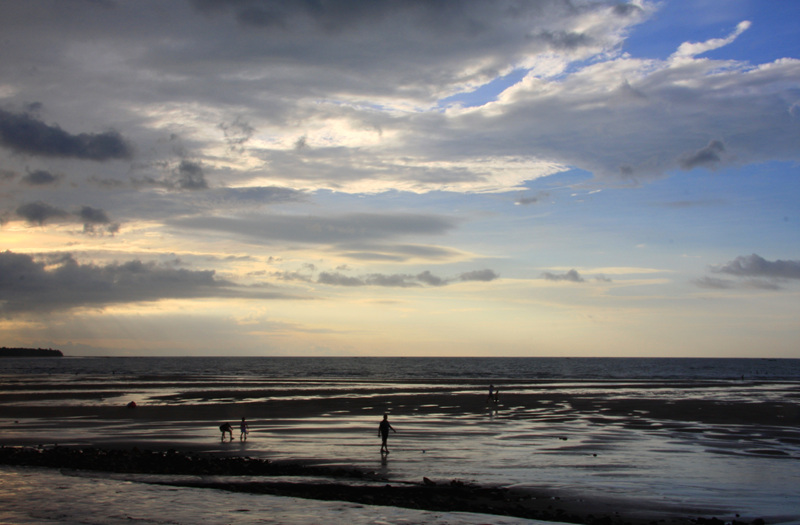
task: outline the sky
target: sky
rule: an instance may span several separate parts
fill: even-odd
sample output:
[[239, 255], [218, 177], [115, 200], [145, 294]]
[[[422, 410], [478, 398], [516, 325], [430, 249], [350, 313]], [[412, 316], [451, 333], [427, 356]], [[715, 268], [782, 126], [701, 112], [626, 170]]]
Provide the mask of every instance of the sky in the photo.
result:
[[483, 356], [800, 357], [800, 36], [796, 30], [800, 2], [752, 0], [466, 0], [358, 0], [0, 0], [0, 346], [58, 348], [68, 355], [190, 356]]

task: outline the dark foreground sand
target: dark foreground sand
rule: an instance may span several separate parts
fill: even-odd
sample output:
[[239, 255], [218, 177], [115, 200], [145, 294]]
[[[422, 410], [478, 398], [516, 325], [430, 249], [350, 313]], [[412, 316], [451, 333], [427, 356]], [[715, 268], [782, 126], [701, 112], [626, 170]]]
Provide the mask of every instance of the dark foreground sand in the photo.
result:
[[[438, 483], [426, 478], [420, 483], [391, 483], [359, 470], [305, 465], [292, 462], [282, 462], [172, 450], [110, 449], [62, 447], [35, 448], [25, 447], [1, 447], [0, 464], [122, 473], [170, 475], [169, 479], [158, 483], [166, 485], [217, 489], [230, 491], [325, 500], [345, 501], [370, 505], [380, 505], [446, 512], [468, 512], [519, 517], [529, 519], [584, 524], [696, 524], [723, 525], [723, 521], [713, 518], [650, 515], [642, 517], [640, 509], [613, 508], [613, 503], [557, 496], [548, 493], [495, 487], [484, 487], [460, 482]], [[757, 519], [749, 523], [761, 525], [765, 520]], [[298, 481], [286, 481], [294, 477]]]

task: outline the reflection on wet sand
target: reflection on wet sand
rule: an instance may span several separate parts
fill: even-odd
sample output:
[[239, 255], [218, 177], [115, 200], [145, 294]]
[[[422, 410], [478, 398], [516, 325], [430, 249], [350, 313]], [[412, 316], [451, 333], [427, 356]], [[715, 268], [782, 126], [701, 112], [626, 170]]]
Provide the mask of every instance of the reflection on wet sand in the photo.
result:
[[[483, 381], [413, 382], [243, 380], [239, 378], [122, 378], [110, 377], [73, 381], [29, 378], [9, 385], [0, 394], [4, 431], [0, 445], [90, 444], [95, 446], [170, 448], [275, 460], [301, 460], [311, 464], [348, 466], [382, 473], [396, 480], [457, 480], [582, 495], [587, 498], [618, 498], [678, 509], [690, 502], [744, 513], [785, 512], [800, 481], [796, 460], [800, 458], [800, 433], [797, 400], [800, 385], [792, 382], [696, 381], [511, 381], [503, 385], [498, 405], [486, 403], [486, 385]], [[392, 424], [403, 431], [392, 435], [392, 455], [388, 460], [377, 455], [376, 427], [383, 413], [390, 413]], [[250, 432], [247, 441], [219, 442], [219, 423], [226, 421], [234, 424], [246, 416]], [[129, 400], [136, 400], [136, 410], [124, 408]]]

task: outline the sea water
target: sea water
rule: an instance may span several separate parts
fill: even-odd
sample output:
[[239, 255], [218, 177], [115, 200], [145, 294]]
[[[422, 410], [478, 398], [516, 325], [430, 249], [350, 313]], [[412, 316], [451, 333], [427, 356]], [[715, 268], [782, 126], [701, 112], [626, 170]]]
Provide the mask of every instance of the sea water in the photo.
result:
[[[394, 480], [455, 479], [484, 484], [546, 489], [558, 493], [648, 501], [688, 515], [771, 516], [774, 522], [795, 523], [800, 515], [800, 429], [795, 425], [772, 429], [684, 422], [672, 426], [641, 416], [641, 424], [575, 415], [571, 407], [557, 403], [532, 406], [505, 404], [469, 413], [446, 405], [424, 406], [432, 393], [482, 393], [489, 382], [501, 386], [501, 392], [538, 391], [545, 387], [562, 394], [580, 393], [607, 397], [647, 397], [678, 401], [691, 397], [714, 401], [797, 403], [800, 380], [800, 360], [725, 359], [455, 358], [18, 358], [0, 360], [0, 382], [24, 394], [27, 380], [38, 388], [51, 381], [36, 403], [121, 404], [134, 394], [139, 403], [172, 405], [183, 403], [212, 405], [225, 402], [298, 400], [315, 403], [355, 396], [391, 407], [394, 399], [418, 400], [420, 407], [394, 407], [411, 414], [391, 420], [400, 432], [390, 438], [392, 454], [381, 458], [376, 452], [374, 410], [360, 412], [331, 410], [308, 417], [262, 418], [247, 442], [219, 443], [219, 432], [203, 422], [154, 422], [146, 428], [131, 422], [85, 420], [60, 430], [62, 442], [133, 440], [144, 433], [150, 443], [198, 445], [225, 453], [355, 466]], [[148, 523], [308, 523], [321, 522], [380, 523], [471, 522], [465, 517], [409, 515], [398, 509], [388, 511], [341, 504], [312, 503], [236, 495], [201, 496], [196, 489], [156, 490], [134, 480], [122, 480], [99, 474], [79, 480], [49, 471], [1, 469], [0, 509], [15, 509], [12, 523], [109, 523], [135, 519]], [[93, 490], [95, 500], [151, 502], [132, 505], [131, 516], [97, 516], [104, 508], [76, 495]], [[50, 439], [53, 422], [27, 422], [18, 437]], [[203, 507], [205, 501], [216, 497], [228, 503], [220, 516]], [[341, 517], [303, 521], [309, 506]], [[77, 392], [58, 389], [71, 381], [79, 381], [89, 397], [68, 398]], [[284, 518], [265, 522], [260, 510], [267, 505]], [[13, 440], [16, 427], [4, 420], [5, 438]], [[33, 508], [50, 508], [52, 513], [25, 514]], [[57, 508], [44, 506], [44, 499], [61, 501]], [[11, 486], [37, 487], [42, 489], [16, 490]], [[259, 399], [265, 390], [278, 394]], [[104, 389], [100, 398], [92, 388]]]
[[0, 374], [102, 374], [155, 375], [215, 375], [271, 378], [366, 379], [379, 380], [476, 378], [491, 379], [715, 379], [755, 378], [800, 380], [800, 359], [660, 358], [490, 358], [342, 357], [68, 357], [64, 358], [0, 358]]

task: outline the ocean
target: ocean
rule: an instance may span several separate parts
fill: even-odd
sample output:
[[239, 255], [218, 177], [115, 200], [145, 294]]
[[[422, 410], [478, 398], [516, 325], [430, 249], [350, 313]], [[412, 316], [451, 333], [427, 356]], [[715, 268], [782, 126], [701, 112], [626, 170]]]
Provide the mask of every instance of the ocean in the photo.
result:
[[579, 379], [584, 380], [647, 379], [735, 379], [743, 377], [782, 380], [800, 380], [800, 359], [680, 358], [574, 358], [552, 357], [522, 358], [487, 357], [477, 358], [359, 357], [67, 357], [63, 358], [9, 358], [0, 360], [0, 375], [49, 374], [204, 375], [219, 375], [233, 377], [248, 377], [310, 379], [353, 379], [364, 378], [378, 380], [431, 379]]
[[[87, 357], [83, 358], [8, 358], [0, 360], [0, 443], [4, 445], [140, 446], [166, 450], [171, 447], [276, 460], [300, 460], [309, 464], [356, 467], [396, 482], [449, 481], [547, 491], [554, 497], [606, 501], [654, 515], [716, 516], [725, 521], [763, 519], [768, 523], [800, 523], [800, 360], [770, 359], [510, 358], [234, 357]], [[305, 501], [299, 504], [290, 498], [224, 494], [188, 488], [155, 489], [144, 480], [132, 477], [0, 467], [0, 513], [10, 513], [2, 523], [129, 523], [132, 517], [144, 523], [390, 523], [487, 523], [480, 517]], [[380, 455], [376, 429], [385, 412], [398, 432], [389, 436], [391, 455]], [[236, 440], [220, 442], [219, 422], [233, 423]], [[236, 422], [246, 416], [252, 433], [240, 442]], [[83, 495], [121, 507], [110, 516]], [[225, 513], [208, 508], [211, 500], [224, 502]], [[493, 518], [491, 523], [530, 523], [524, 520]], [[487, 398], [489, 384], [499, 393], [497, 402]], [[271, 518], [255, 508], [277, 509]], [[139, 406], [133, 411], [124, 408], [132, 400]]]

